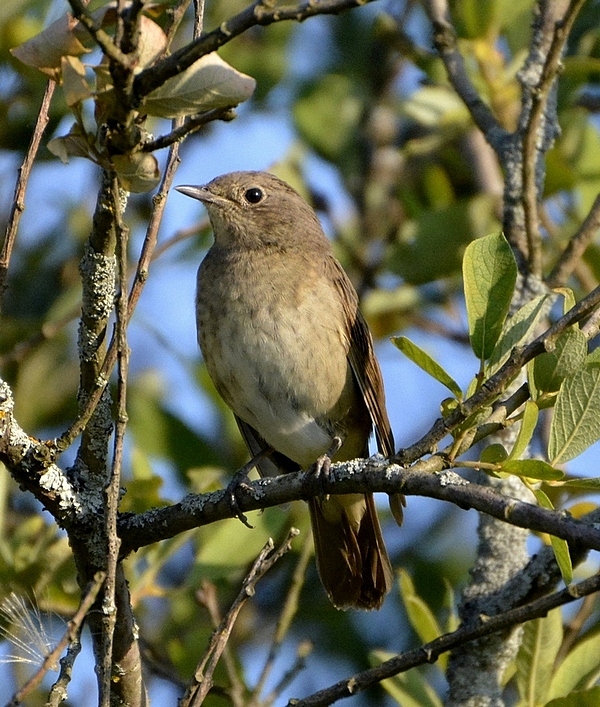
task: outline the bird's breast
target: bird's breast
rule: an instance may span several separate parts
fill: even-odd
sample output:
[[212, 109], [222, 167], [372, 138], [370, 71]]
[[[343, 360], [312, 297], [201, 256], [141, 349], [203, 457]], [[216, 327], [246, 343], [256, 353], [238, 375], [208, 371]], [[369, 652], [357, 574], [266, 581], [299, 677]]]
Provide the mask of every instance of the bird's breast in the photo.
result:
[[343, 309], [334, 285], [310, 263], [292, 266], [281, 257], [250, 262], [239, 257], [212, 259], [209, 254], [198, 272], [197, 317], [199, 343], [210, 375], [221, 395], [237, 416], [254, 427], [270, 445], [305, 467], [328, 449], [335, 434], [343, 433], [344, 418], [355, 400], [355, 387], [347, 359], [348, 344]]

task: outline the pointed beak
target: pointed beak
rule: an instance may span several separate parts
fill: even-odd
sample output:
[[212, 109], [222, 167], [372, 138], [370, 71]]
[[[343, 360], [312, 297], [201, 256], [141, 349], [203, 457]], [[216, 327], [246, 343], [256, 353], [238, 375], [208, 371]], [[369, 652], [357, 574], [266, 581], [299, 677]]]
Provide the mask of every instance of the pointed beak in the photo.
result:
[[183, 185], [175, 187], [175, 189], [185, 195], [193, 198], [199, 200], [204, 203], [213, 203], [217, 202], [219, 198], [214, 195], [203, 186]]

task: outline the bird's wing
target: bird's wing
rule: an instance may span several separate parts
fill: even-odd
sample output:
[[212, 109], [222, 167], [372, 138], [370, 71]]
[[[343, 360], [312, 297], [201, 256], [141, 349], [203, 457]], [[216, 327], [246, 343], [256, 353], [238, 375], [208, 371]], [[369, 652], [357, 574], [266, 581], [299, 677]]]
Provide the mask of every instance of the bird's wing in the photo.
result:
[[349, 342], [348, 360], [369, 412], [375, 431], [379, 451], [387, 457], [391, 456], [395, 453], [393, 436], [385, 405], [384, 387], [380, 368], [374, 353], [372, 338], [366, 322], [358, 308], [358, 301], [356, 293], [348, 277], [337, 261], [332, 256], [331, 261], [333, 269], [333, 279], [340, 293], [346, 314], [346, 318], [348, 329], [347, 334]]

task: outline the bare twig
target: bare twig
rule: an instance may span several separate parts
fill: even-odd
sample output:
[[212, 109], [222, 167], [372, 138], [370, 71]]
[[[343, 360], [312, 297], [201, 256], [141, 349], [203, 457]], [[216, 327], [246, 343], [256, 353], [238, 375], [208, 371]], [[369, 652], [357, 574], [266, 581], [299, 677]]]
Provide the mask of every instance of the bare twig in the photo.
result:
[[546, 280], [546, 284], [551, 288], [564, 285], [575, 268], [583, 254], [600, 228], [600, 195], [598, 195], [585, 219], [578, 230], [573, 236], [551, 272]]
[[42, 136], [49, 120], [49, 109], [56, 83], [49, 79], [46, 87], [28, 150], [20, 169], [15, 189], [12, 207], [7, 226], [0, 256], [0, 303], [6, 287], [6, 280], [10, 261], [21, 217], [25, 207], [24, 197], [33, 166], [34, 161], [38, 151]]
[[282, 678], [267, 697], [261, 702], [260, 698], [267, 680], [270, 676], [273, 665], [279, 653], [282, 644], [288, 633], [292, 621], [297, 611], [300, 593], [305, 581], [307, 566], [313, 554], [313, 539], [309, 533], [303, 544], [302, 550], [294, 571], [289, 589], [283, 606], [280, 612], [274, 637], [269, 649], [268, 655], [253, 692], [252, 698], [247, 707], [258, 707], [262, 704], [273, 704], [285, 688], [304, 666], [305, 658], [312, 648], [312, 644], [303, 643], [299, 648], [297, 660], [290, 670]]
[[120, 64], [124, 67], [129, 67], [130, 63], [129, 57], [120, 50], [113, 40], [95, 21], [81, 0], [68, 0], [74, 16], [87, 30], [101, 48], [107, 57]]
[[539, 226], [538, 203], [540, 196], [540, 186], [538, 178], [538, 164], [541, 152], [547, 150], [551, 144], [541, 136], [544, 126], [549, 98], [560, 67], [564, 47], [575, 19], [585, 0], [572, 0], [560, 21], [553, 22], [551, 2], [546, 4], [546, 11], [549, 15], [547, 24], [553, 24], [553, 33], [539, 77], [535, 85], [530, 86], [524, 78], [525, 72], [520, 73], [521, 80], [530, 100], [523, 103], [528, 115], [522, 134], [523, 202], [530, 274], [539, 277], [542, 271], [542, 259]]
[[495, 616], [482, 616], [478, 618], [476, 625], [462, 627], [451, 633], [445, 634], [421, 647], [399, 655], [375, 667], [352, 676], [312, 695], [302, 699], [293, 699], [288, 702], [288, 707], [325, 707], [340, 699], [350, 697], [375, 685], [386, 679], [417, 666], [435, 662], [441, 654], [466, 643], [501, 631], [505, 631], [521, 623], [545, 616], [549, 611], [587, 596], [600, 590], [600, 575], [596, 575], [563, 590]]
[[[238, 671], [233, 654], [229, 645], [227, 643], [224, 648], [222, 656], [226, 671], [230, 682], [230, 686], [227, 693], [231, 702], [234, 707], [248, 707], [245, 702], [244, 686], [238, 675]], [[214, 583], [207, 581], [203, 581], [201, 587], [196, 593], [196, 599], [207, 609], [214, 631], [218, 630], [223, 618], [219, 609], [217, 597], [217, 592]]]
[[456, 32], [449, 19], [449, 10], [447, 0], [427, 0], [424, 5], [433, 27], [435, 45], [444, 63], [449, 81], [469, 111], [475, 123], [482, 132], [486, 140], [496, 152], [500, 153], [508, 135], [481, 97], [468, 75], [463, 58], [458, 50], [456, 40]]
[[202, 704], [213, 683], [212, 677], [219, 659], [229, 639], [233, 625], [241, 609], [247, 600], [254, 595], [256, 584], [273, 565], [290, 549], [292, 540], [298, 533], [297, 529], [292, 528], [283, 544], [276, 551], [271, 538], [264, 547], [243, 582], [242, 588], [217, 630], [213, 635], [204, 657], [199, 663], [192, 681], [180, 703], [180, 707], [197, 707]]
[[231, 107], [225, 107], [211, 110], [188, 119], [183, 123], [166, 135], [163, 135], [149, 142], [143, 144], [141, 149], [145, 152], [153, 152], [168, 147], [174, 143], [182, 141], [187, 135], [192, 134], [211, 122], [217, 120], [221, 120], [227, 122], [233, 120], [236, 116], [235, 110]]

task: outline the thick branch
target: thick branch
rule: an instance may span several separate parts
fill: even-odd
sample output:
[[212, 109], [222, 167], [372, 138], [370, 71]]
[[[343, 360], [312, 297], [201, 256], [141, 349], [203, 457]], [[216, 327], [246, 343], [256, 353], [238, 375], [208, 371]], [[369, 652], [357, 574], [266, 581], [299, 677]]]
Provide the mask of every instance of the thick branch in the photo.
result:
[[[490, 488], [470, 483], [452, 471], [443, 471], [446, 463], [442, 456], [434, 456], [407, 469], [374, 459], [333, 464], [330, 478], [322, 481], [309, 473], [297, 472], [251, 482], [246, 489], [241, 486], [236, 496], [241, 512], [262, 509], [324, 494], [342, 494], [371, 492], [402, 493], [406, 495], [419, 495], [451, 502], [464, 509], [474, 509], [516, 526], [554, 535], [576, 545], [600, 550], [600, 530], [587, 522], [573, 518], [563, 511], [550, 511], [531, 504], [503, 496]], [[122, 550], [125, 554], [144, 546], [172, 537], [184, 531], [238, 515], [232, 507], [226, 490], [206, 494], [189, 494], [180, 502], [171, 506], [154, 509], [141, 514], [124, 516], [119, 520], [119, 533], [122, 539]]]

